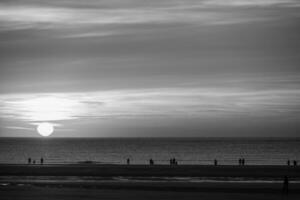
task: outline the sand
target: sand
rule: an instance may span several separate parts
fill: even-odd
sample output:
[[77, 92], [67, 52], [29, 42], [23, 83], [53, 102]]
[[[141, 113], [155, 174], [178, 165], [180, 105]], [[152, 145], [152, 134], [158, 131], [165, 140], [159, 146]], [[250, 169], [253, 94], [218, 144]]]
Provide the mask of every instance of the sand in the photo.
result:
[[[63, 199], [130, 199], [134, 200], [153, 199], [170, 199], [174, 200], [179, 199], [213, 199], [233, 199], [231, 200], [240, 199], [300, 199], [300, 182], [291, 181], [289, 195], [282, 194], [282, 177], [287, 174], [291, 180], [300, 180], [300, 168], [291, 166], [225, 166], [181, 165], [177, 166], [157, 165], [152, 166], [140, 165], [107, 165], [85, 164], [76, 164], [72, 165], [0, 165], [0, 200], [13, 199], [34, 199], [32, 200], [54, 199], [58, 200]], [[222, 182], [194, 182], [182, 180], [183, 181], [162, 181], [159, 179], [151, 179], [155, 177], [223, 177]], [[261, 181], [245, 182], [226, 181], [226, 177], [230, 180], [234, 177], [245, 177], [251, 180], [259, 180]], [[130, 181], [123, 181], [111, 178], [120, 176], [125, 177], [135, 177]], [[261, 180], [278, 180], [274, 182], [265, 182]], [[147, 177], [146, 181], [142, 179], [140, 180], [141, 177]]]
[[177, 200], [187, 199], [192, 200], [197, 199], [206, 200], [218, 200], [216, 199], [224, 200], [228, 199], [233, 200], [237, 199], [246, 200], [254, 200], [258, 199], [263, 200], [289, 199], [290, 200], [295, 199], [300, 199], [300, 193], [294, 191], [287, 195], [280, 194], [280, 190], [272, 191], [270, 190], [266, 191], [256, 190], [253, 188], [248, 190], [244, 189], [242, 190], [238, 188], [241, 186], [236, 187], [232, 185], [221, 189], [218, 187], [213, 190], [214, 186], [210, 186], [210, 190], [205, 189], [205, 187], [201, 190], [182, 190], [170, 189], [158, 190], [153, 188], [149, 189], [133, 188], [115, 188], [111, 189], [107, 188], [83, 187], [64, 187], [59, 185], [51, 186], [32, 186], [25, 185], [21, 186], [16, 186], [0, 187], [0, 194], [1, 200], [21, 199], [25, 200], [29, 199], [34, 200], [54, 199], [52, 200], [66, 200], [70, 199], [74, 200], [81, 199], [120, 199], [143, 200], [163, 199], [166, 200]]
[[155, 177], [164, 176], [199, 177], [203, 176], [208, 177], [276, 177], [281, 178], [286, 175], [292, 177], [300, 177], [300, 167], [288, 166], [241, 166], [225, 165], [221, 166], [201, 165], [180, 165], [176, 166], [162, 165], [156, 165], [152, 166], [148, 165], [111, 165], [89, 164], [55, 165], [16, 165], [0, 164], [0, 176], [6, 175], [19, 176], [108, 176], [106, 177], [115, 176], [142, 176], [146, 177], [157, 176]]

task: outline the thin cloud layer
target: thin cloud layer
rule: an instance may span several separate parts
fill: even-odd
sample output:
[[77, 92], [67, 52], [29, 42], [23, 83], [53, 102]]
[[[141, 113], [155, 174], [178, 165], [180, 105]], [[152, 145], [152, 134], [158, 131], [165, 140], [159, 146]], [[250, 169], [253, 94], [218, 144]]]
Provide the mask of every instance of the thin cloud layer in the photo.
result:
[[247, 7], [252, 7], [250, 6], [259, 7], [259, 6], [266, 7], [274, 6], [281, 7], [296, 7], [300, 6], [300, 4], [298, 0], [228, 0], [224, 1], [220, 0], [205, 0], [204, 3], [205, 5], [216, 6], [224, 6]]
[[90, 118], [107, 119], [114, 119], [118, 118], [125, 119], [137, 119], [141, 117], [154, 118], [158, 117], [177, 118], [194, 117], [199, 118], [222, 117], [242, 116], [271, 117], [292, 116], [300, 111], [297, 107], [300, 100], [300, 90], [273, 90], [257, 91], [245, 90], [209, 88], [169, 88], [161, 89], [138, 90], [128, 90], [81, 93], [70, 93], [66, 94], [60, 93], [44, 94], [2, 95], [0, 103], [0, 112], [3, 119], [18, 120], [29, 122], [36, 122], [51, 121], [59, 123], [61, 121], [86, 119]]
[[[167, 1], [148, 3], [145, 1], [130, 1], [126, 4], [118, 1], [109, 2], [105, 1], [89, 1], [85, 3], [70, 1], [54, 1], [49, 3], [42, 1], [36, 1], [4, 3], [0, 3], [0, 12], [1, 30], [40, 29], [69, 29], [67, 33], [71, 37], [78, 35], [93, 36], [97, 35], [101, 36], [108, 32], [112, 33], [108, 26], [114, 26], [114, 34], [121, 31], [115, 28], [123, 25], [142, 24], [183, 24], [206, 25], [218, 25], [244, 23], [271, 20], [275, 20], [281, 18], [289, 17], [297, 11], [289, 9], [300, 5], [297, 1], [289, 0], [250, 1], [242, 0], [222, 1], [210, 0], [208, 1]], [[95, 29], [98, 25], [98, 30], [91, 33], [84, 32], [80, 34], [77, 33], [81, 28], [86, 30], [92, 27]], [[259, 9], [260, 6], [266, 6], [269, 11], [266, 13]], [[281, 12], [280, 18], [277, 12]], [[74, 33], [74, 28], [78, 31]], [[295, 14], [295, 17], [300, 17]], [[251, 10], [249, 11], [249, 5]]]

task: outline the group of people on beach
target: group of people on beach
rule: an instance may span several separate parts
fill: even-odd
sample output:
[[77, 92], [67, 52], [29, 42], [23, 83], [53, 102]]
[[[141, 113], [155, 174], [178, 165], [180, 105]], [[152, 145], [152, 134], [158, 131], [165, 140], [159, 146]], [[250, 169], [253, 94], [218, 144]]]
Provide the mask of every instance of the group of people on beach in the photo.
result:
[[[178, 161], [174, 158], [171, 158], [169, 161], [170, 165], [178, 165]], [[238, 165], [240, 166], [244, 166], [245, 164], [245, 159], [243, 158], [239, 158], [238, 161]], [[297, 161], [295, 160], [292, 161], [288, 160], [287, 163], [288, 166], [292, 165], [290, 164], [293, 163], [293, 166], [297, 166]], [[150, 166], [151, 165], [154, 165], [154, 160], [151, 158], [149, 161]], [[214, 166], [217, 166], [218, 164], [218, 160], [216, 159], [214, 159]], [[130, 163], [130, 159], [128, 157], [126, 161], [127, 165], [131, 164]], [[41, 159], [41, 165], [42, 163], [42, 157]]]
[[[28, 160], [28, 164], [36, 164], [37, 163], [36, 160], [32, 160], [29, 156]], [[44, 164], [44, 160], [42, 156], [40, 159], [40, 164], [43, 165]]]
[[[169, 160], [170, 164], [171, 165], [178, 165], [178, 161], [174, 158], [172, 158]], [[244, 166], [245, 164], [245, 160], [244, 158], [240, 158], [238, 161], [238, 162], [240, 166]], [[154, 160], [151, 158], [149, 161], [150, 166], [151, 165], [154, 165]], [[214, 166], [217, 166], [218, 164], [218, 160], [216, 159], [214, 159]], [[127, 162], [127, 164], [130, 164], [130, 161], [128, 157]]]
[[[295, 160], [293, 160], [293, 166], [297, 166], [297, 161]], [[289, 160], [287, 160], [287, 165], [290, 166], [291, 165], [291, 161]]]
[[[170, 165], [178, 165], [178, 161], [174, 158], [169, 159]], [[238, 163], [240, 166], [244, 166], [245, 164], [245, 160], [244, 158], [240, 158], [238, 159]], [[287, 165], [290, 166], [293, 162], [293, 166], [297, 166], [297, 162], [296, 160], [290, 161], [292, 160], [287, 160]], [[32, 160], [30, 156], [28, 159], [28, 164], [37, 164], [37, 161], [36, 160]], [[154, 160], [151, 158], [149, 161], [150, 166], [151, 165], [154, 165]], [[44, 159], [42, 156], [40, 159], [40, 164], [43, 165], [44, 163]], [[216, 159], [214, 159], [214, 165], [217, 166], [218, 164], [218, 160]], [[128, 157], [126, 161], [127, 165], [130, 165], [130, 160]]]
[[178, 161], [174, 158], [171, 158], [170, 161], [170, 165], [178, 165]]
[[154, 160], [151, 158], [149, 161], [150, 166], [151, 165], [154, 165]]
[[244, 158], [240, 158], [238, 161], [238, 162], [240, 166], [244, 166], [245, 164], [245, 159]]

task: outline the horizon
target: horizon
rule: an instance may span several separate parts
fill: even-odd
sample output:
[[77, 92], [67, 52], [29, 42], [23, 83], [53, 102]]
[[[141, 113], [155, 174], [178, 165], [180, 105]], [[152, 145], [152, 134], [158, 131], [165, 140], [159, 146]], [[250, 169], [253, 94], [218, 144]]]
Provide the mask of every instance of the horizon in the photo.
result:
[[128, 136], [120, 137], [98, 137], [100, 136], [92, 137], [83, 137], [79, 136], [75, 137], [66, 137], [62, 136], [54, 137], [53, 136], [49, 137], [35, 137], [37, 136], [29, 137], [23, 137], [17, 136], [19, 137], [11, 136], [2, 136], [4, 137], [0, 137], [0, 141], [2, 139], [36, 139], [41, 140], [62, 139], [164, 139], [204, 139], [211, 140], [209, 139], [215, 140], [213, 139], [222, 140], [239, 139], [244, 140], [242, 139], [259, 140], [281, 140], [281, 141], [285, 139], [288, 140], [294, 139], [296, 140], [300, 140], [300, 136], [280, 136], [272, 137], [274, 136], [269, 137], [261, 136], [246, 136], [242, 137], [236, 136], [226, 136], [222, 137], [218, 136], [201, 136], [203, 137], [195, 136], [189, 136], [185, 137], [181, 136], [165, 137], [158, 137], [160, 136], [155, 137], [151, 136], [145, 137], [146, 136], [138, 137], [132, 137]]

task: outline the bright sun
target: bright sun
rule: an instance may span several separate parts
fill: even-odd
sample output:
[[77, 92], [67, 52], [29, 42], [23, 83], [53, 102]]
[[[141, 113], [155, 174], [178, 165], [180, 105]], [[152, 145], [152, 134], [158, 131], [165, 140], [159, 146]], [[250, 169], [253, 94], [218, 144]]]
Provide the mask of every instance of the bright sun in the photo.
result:
[[54, 129], [53, 125], [49, 123], [45, 122], [44, 123], [40, 123], [37, 127], [37, 130], [40, 135], [45, 137], [49, 136], [53, 133]]

